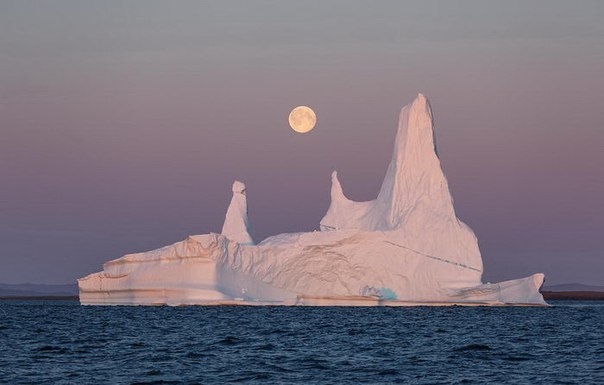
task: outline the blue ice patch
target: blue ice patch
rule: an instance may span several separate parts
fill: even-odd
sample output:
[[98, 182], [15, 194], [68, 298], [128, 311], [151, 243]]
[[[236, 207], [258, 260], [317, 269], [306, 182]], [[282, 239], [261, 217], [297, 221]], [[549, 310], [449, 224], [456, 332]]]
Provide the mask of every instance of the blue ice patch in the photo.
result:
[[395, 292], [388, 288], [381, 288], [379, 289], [380, 295], [380, 299], [387, 300], [396, 300], [397, 298], [397, 296]]
[[388, 288], [379, 288], [371, 286], [364, 286], [359, 293], [363, 296], [368, 296], [377, 297], [382, 300], [396, 300], [397, 296], [395, 292]]

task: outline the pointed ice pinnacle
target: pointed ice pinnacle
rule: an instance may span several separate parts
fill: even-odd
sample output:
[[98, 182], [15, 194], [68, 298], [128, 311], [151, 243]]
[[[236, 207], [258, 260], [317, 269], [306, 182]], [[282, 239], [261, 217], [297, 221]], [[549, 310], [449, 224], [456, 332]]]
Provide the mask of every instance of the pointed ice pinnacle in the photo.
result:
[[408, 247], [424, 253], [438, 255], [448, 255], [455, 261], [482, 271], [482, 262], [476, 238], [471, 229], [457, 219], [453, 206], [453, 200], [449, 192], [448, 184], [436, 152], [432, 112], [428, 100], [420, 93], [411, 104], [403, 107], [400, 113], [393, 154], [379, 193], [375, 200], [364, 202], [355, 202], [345, 197], [335, 170], [332, 176], [331, 204], [326, 214], [320, 223], [321, 230], [357, 229], [367, 231], [386, 231], [399, 232], [398, 239], [403, 239]]
[[354, 228], [368, 231], [385, 230], [392, 230], [403, 227], [409, 216], [418, 204], [424, 203], [425, 208], [447, 217], [455, 216], [445, 177], [440, 168], [440, 163], [435, 151], [432, 115], [428, 100], [420, 93], [412, 104], [404, 107], [400, 112], [398, 130], [395, 141], [393, 155], [377, 198], [368, 202], [354, 202], [345, 197], [336, 172], [332, 174], [331, 206], [320, 224], [325, 229], [335, 229]]
[[227, 212], [221, 233], [229, 239], [240, 244], [254, 245], [254, 241], [250, 235], [248, 229], [249, 229], [247, 211], [246, 188], [244, 182], [235, 181], [232, 187], [233, 195], [229, 206]]

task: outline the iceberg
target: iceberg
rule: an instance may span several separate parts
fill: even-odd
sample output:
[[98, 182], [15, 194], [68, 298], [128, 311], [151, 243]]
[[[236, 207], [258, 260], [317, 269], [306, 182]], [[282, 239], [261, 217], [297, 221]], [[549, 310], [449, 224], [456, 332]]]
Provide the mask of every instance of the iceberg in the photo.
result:
[[230, 304], [256, 305], [363, 306], [465, 305], [547, 305], [539, 291], [544, 281], [544, 275], [540, 273], [524, 278], [494, 284], [482, 282], [483, 265], [477, 239], [472, 230], [457, 218], [446, 178], [441, 168], [435, 142], [432, 111], [427, 99], [420, 93], [415, 100], [401, 109], [392, 158], [376, 200], [357, 203], [347, 198], [335, 170], [331, 177], [331, 204], [319, 224], [319, 231], [274, 235], [255, 245], [249, 231], [245, 183], [234, 181], [232, 195], [221, 233], [193, 235], [182, 241], [153, 251], [127, 255], [104, 263], [102, 271], [78, 279], [80, 302], [86, 305], [207, 305]]

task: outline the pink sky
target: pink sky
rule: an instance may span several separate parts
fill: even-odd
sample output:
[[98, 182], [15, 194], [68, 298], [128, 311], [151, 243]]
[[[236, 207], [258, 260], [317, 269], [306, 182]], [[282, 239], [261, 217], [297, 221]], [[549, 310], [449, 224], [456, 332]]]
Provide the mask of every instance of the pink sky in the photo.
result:
[[[186, 235], [220, 231], [234, 178], [248, 184], [249, 215], [256, 241], [276, 233], [315, 230], [328, 205], [331, 170], [337, 169], [347, 194], [356, 201], [375, 198], [390, 157], [399, 109], [421, 91], [430, 99], [435, 114], [438, 150], [455, 199], [458, 216], [473, 228], [479, 239], [485, 265], [485, 280], [498, 281], [544, 271], [549, 284], [576, 282], [603, 285], [604, 257], [601, 244], [604, 188], [604, 26], [604, 7], [601, 2], [440, 2], [428, 3], [335, 1], [331, 2], [149, 2], [107, 3], [2, 1], [0, 5], [0, 221], [0, 282], [64, 283], [100, 269], [102, 262], [130, 252], [147, 250], [183, 239]], [[303, 104], [314, 107], [319, 121], [315, 130], [307, 135], [294, 134], [286, 124], [290, 108]]]

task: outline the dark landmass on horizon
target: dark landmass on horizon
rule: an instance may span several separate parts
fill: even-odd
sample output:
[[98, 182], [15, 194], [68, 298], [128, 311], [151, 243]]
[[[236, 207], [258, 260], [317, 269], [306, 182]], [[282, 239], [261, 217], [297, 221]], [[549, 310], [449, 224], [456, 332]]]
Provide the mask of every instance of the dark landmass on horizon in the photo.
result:
[[545, 285], [541, 288], [540, 292], [604, 292], [604, 286], [592, 285], [588, 285], [577, 283], [564, 283], [566, 284], [549, 285]]
[[[579, 291], [575, 292], [571, 291], [565, 292], [555, 292], [547, 291], [541, 293], [546, 301], [555, 300], [591, 300], [600, 301], [604, 300], [604, 292], [594, 291]], [[79, 296], [75, 295], [57, 296], [43, 296], [6, 296], [0, 296], [0, 300], [79, 300]]]
[[16, 284], [8, 284], [0, 283], [0, 298], [9, 297], [24, 297], [22, 298], [31, 297], [66, 297], [73, 296], [77, 297], [79, 293], [78, 287], [76, 283], [68, 284], [34, 284], [30, 283]]
[[543, 296], [546, 301], [551, 300], [604, 300], [604, 292], [600, 291], [560, 291], [558, 292], [548, 291], [541, 292]]
[[28, 300], [26, 301], [33, 300], [72, 300], [79, 301], [79, 296], [0, 296], [0, 300]]
[[[542, 292], [543, 296], [546, 301], [551, 300], [604, 300], [604, 292], [583, 291], [575, 292], [570, 291], [568, 292]], [[79, 296], [75, 296], [70, 296], [0, 296], [0, 300], [79, 300]]]
[[[4, 284], [0, 283], [0, 300], [79, 300], [78, 284], [64, 284], [60, 285], [42, 284]], [[565, 284], [546, 286], [540, 291], [546, 301], [551, 300], [604, 300], [604, 286], [586, 285], [574, 283]]]

